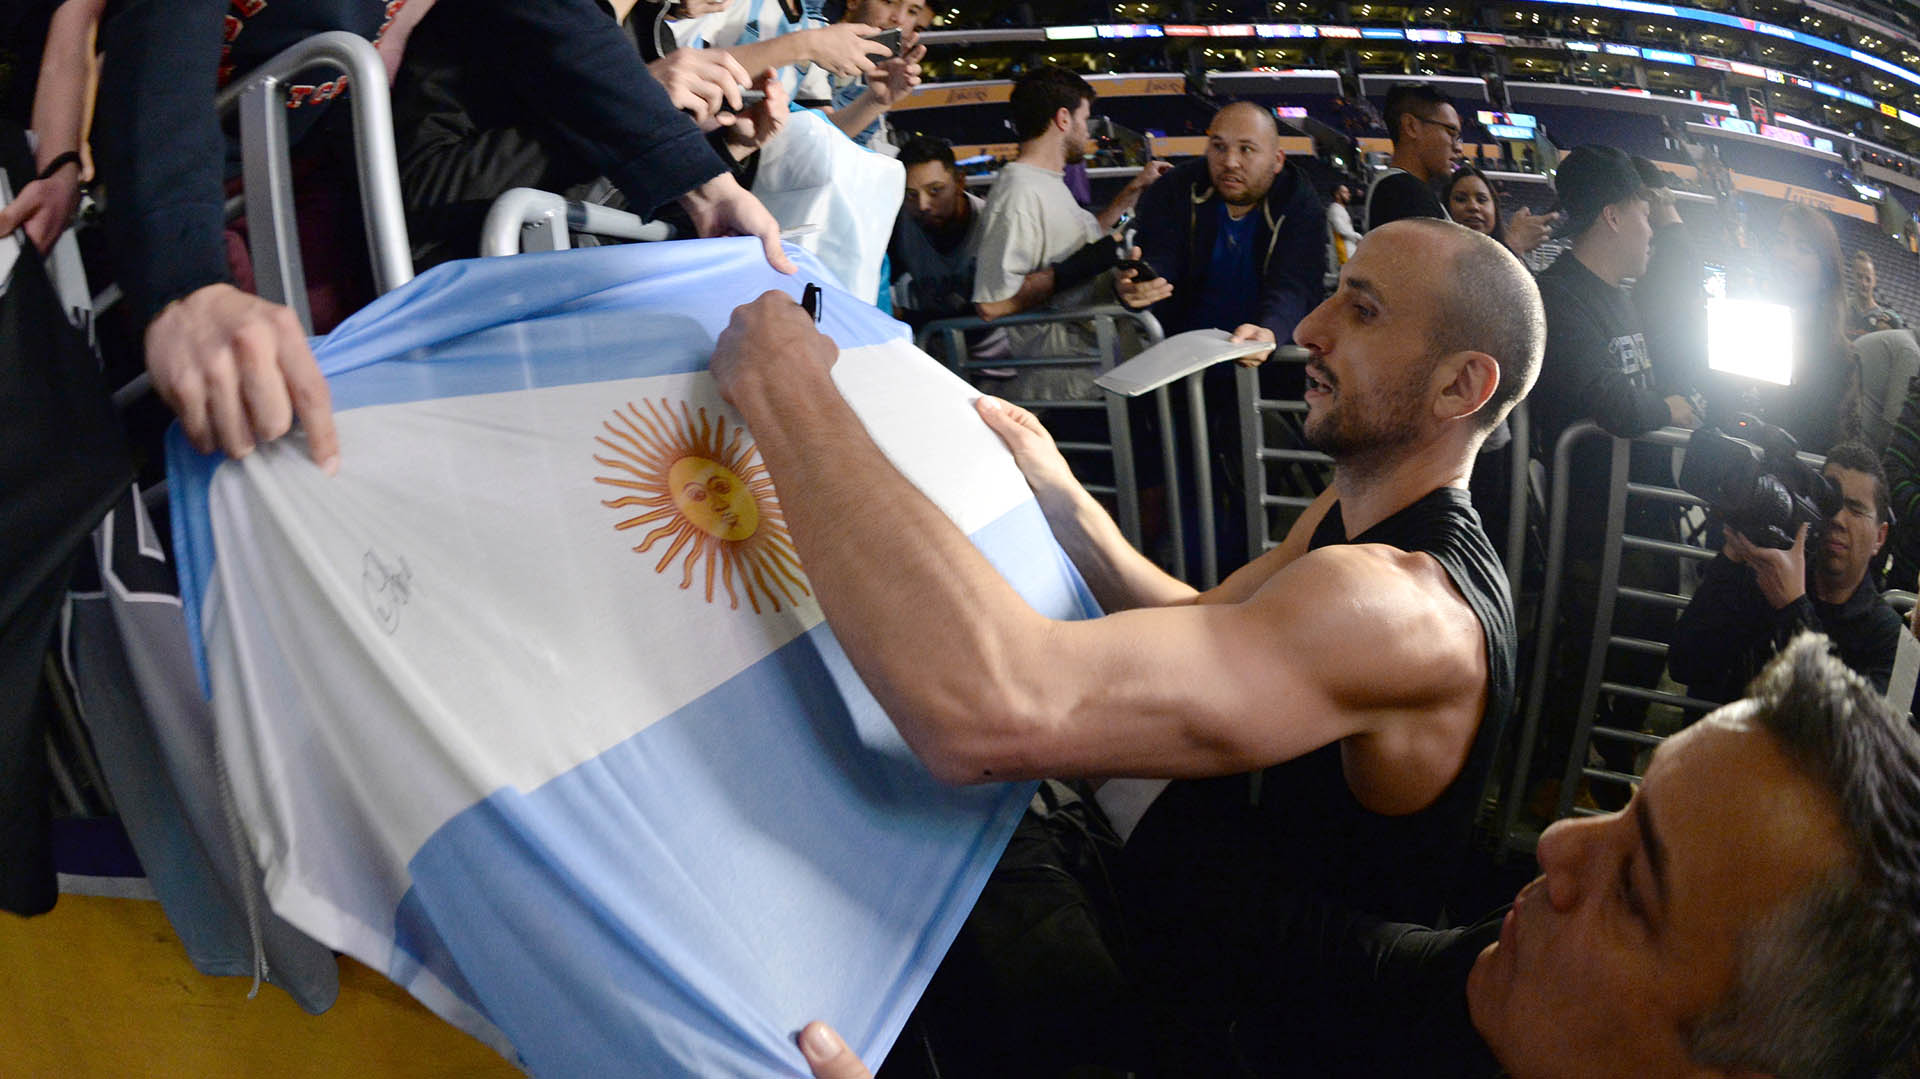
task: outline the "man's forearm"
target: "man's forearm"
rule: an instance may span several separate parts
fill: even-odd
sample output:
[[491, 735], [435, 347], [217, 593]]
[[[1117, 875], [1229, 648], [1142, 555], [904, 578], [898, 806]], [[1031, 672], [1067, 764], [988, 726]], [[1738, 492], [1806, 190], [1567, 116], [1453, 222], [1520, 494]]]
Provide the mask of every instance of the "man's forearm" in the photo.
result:
[[1068, 491], [1038, 495], [1051, 531], [1106, 612], [1142, 607], [1170, 606], [1194, 601], [1198, 594], [1192, 587], [1170, 576], [1142, 555], [1125, 538], [1109, 513], [1081, 486]]
[[79, 149], [88, 67], [89, 29], [99, 13], [99, 0], [69, 0], [55, 12], [47, 36], [46, 49], [36, 89], [32, 117], [33, 127], [38, 140], [36, 159], [42, 167], [60, 154]]
[[957, 716], [991, 724], [996, 713], [990, 687], [1021, 684], [1008, 669], [1032, 658], [1049, 622], [1027, 605], [958, 528], [887, 460], [824, 370], [799, 375], [789, 368], [775, 387], [755, 379], [733, 393], [777, 488], [780, 505], [806, 573], [834, 632], [870, 689], [923, 760], [937, 760], [942, 739]]
[[1103, 229], [1111, 231], [1125, 212], [1136, 205], [1145, 189], [1133, 183], [1128, 183], [1096, 217]]
[[545, 116], [553, 134], [583, 160], [603, 172], [619, 186], [636, 211], [644, 214], [720, 176], [727, 169], [691, 120], [674, 106], [667, 92], [648, 71], [624, 31], [589, 0], [546, 0], [538, 5], [517, 0], [476, 0], [462, 5], [462, 14], [480, 34], [515, 43], [526, 59], [500, 74], [515, 93]]
[[777, 70], [815, 59], [808, 48], [810, 31], [798, 31], [750, 43], [730, 46], [724, 49], [750, 73], [762, 72], [770, 68]]
[[851, 138], [858, 135], [880, 119], [886, 112], [886, 106], [880, 103], [877, 96], [869, 88], [847, 106], [835, 110], [831, 117], [834, 124]]
[[974, 303], [976, 312], [983, 319], [990, 320], [1024, 312], [1040, 306], [1051, 299], [1054, 289], [1054, 274], [1050, 267], [1027, 274], [1018, 291], [1012, 297], [998, 301], [982, 301]]

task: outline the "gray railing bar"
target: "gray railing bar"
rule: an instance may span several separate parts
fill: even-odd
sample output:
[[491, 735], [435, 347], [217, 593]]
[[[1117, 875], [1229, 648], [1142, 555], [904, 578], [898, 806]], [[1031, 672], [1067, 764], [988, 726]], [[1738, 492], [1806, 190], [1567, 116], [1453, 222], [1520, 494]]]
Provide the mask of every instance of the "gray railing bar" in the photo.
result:
[[1603, 684], [1603, 692], [1632, 699], [1703, 711], [1712, 711], [1719, 708], [1720, 704], [1684, 695], [1609, 682]]
[[1607, 738], [1612, 740], [1630, 742], [1648, 747], [1656, 747], [1666, 741], [1662, 737], [1644, 732], [1599, 726], [1595, 726], [1592, 733], [1595, 738]]
[[[1202, 380], [1205, 373], [1204, 369], [1185, 378], [1192, 454], [1195, 473], [1195, 494], [1201, 562], [1201, 581], [1198, 587], [1204, 591], [1218, 583], [1219, 575], [1216, 525], [1213, 514], [1212, 470], [1205, 397]], [[1264, 517], [1264, 511], [1251, 506], [1247, 509], [1250, 516], [1256, 512]]]
[[1594, 624], [1586, 664], [1586, 673], [1571, 744], [1577, 750], [1570, 755], [1562, 780], [1557, 817], [1564, 817], [1573, 803], [1582, 757], [1578, 749], [1588, 744], [1599, 700], [1618, 586], [1626, 515], [1627, 487], [1631, 442], [1613, 437], [1610, 447], [1610, 481]]
[[1529, 511], [1531, 423], [1529, 407], [1524, 399], [1514, 406], [1507, 418], [1511, 440], [1507, 450], [1509, 460], [1508, 518], [1504, 549], [1510, 596], [1517, 607], [1522, 586], [1526, 533]]
[[1622, 536], [1622, 542], [1629, 549], [1659, 552], [1673, 555], [1677, 557], [1708, 561], [1712, 559], [1716, 552], [1701, 547], [1669, 541], [1637, 536]]
[[[1173, 424], [1173, 413], [1168, 388], [1163, 386], [1153, 391], [1161, 454], [1165, 469], [1167, 514], [1173, 574], [1184, 579], [1186, 572], [1186, 542], [1183, 507], [1183, 485], [1177, 465], [1178, 459]], [[1108, 394], [1109, 406], [1125, 411], [1125, 402], [1118, 395]], [[1208, 477], [1196, 477], [1196, 484], [1206, 485]]]
[[1242, 496], [1246, 511], [1247, 548], [1251, 558], [1264, 552], [1271, 541], [1272, 526], [1266, 510], [1269, 506], [1290, 504], [1282, 501], [1270, 501], [1266, 491], [1264, 471], [1260, 463], [1265, 460], [1263, 413], [1269, 409], [1258, 394], [1258, 368], [1240, 366], [1235, 369], [1235, 384], [1240, 444]]
[[285, 85], [295, 75], [320, 65], [343, 72], [351, 84], [347, 97], [354, 122], [354, 141], [365, 226], [376, 292], [384, 293], [408, 282], [414, 276], [398, 177], [385, 64], [368, 41], [348, 31], [320, 33], [288, 48], [216, 95], [216, 106], [223, 116], [237, 109], [240, 114], [246, 207], [256, 280], [262, 296], [287, 304], [310, 326], [299, 254], [287, 143]]
[[482, 226], [479, 251], [483, 257], [497, 257], [529, 251], [568, 250], [571, 245], [566, 225], [567, 203], [559, 194], [534, 188], [518, 187], [502, 193], [491, 205]]
[[1626, 586], [1621, 586], [1618, 592], [1618, 597], [1661, 606], [1665, 606], [1682, 611], [1689, 603], [1689, 598], [1669, 593]]
[[1668, 646], [1660, 642], [1631, 637], [1615, 636], [1610, 639], [1614, 646], [1623, 650], [1664, 657], [1668, 651]]
[[1557, 608], [1565, 559], [1566, 513], [1569, 500], [1568, 481], [1572, 448], [1577, 440], [1605, 434], [1592, 421], [1582, 421], [1567, 428], [1556, 441], [1552, 459], [1548, 517], [1549, 525], [1539, 622], [1535, 637], [1535, 649], [1520, 726], [1513, 781], [1502, 806], [1500, 830], [1503, 844], [1511, 843], [1531, 768], [1530, 760], [1537, 734], [1551, 660]]
[[1588, 778], [1599, 779], [1627, 785], [1631, 785], [1639, 783], [1642, 777], [1635, 775], [1592, 766], [1585, 766], [1580, 769], [1580, 774]]

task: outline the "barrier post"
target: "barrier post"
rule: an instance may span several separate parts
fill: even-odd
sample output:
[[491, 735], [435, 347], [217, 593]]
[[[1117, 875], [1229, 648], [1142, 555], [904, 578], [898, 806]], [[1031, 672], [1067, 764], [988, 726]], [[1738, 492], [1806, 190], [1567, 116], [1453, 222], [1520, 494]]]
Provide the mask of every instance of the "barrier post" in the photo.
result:
[[340, 71], [348, 81], [362, 210], [376, 293], [384, 293], [410, 281], [413, 271], [398, 176], [385, 64], [368, 41], [347, 31], [320, 33], [288, 48], [216, 95], [216, 107], [223, 116], [239, 112], [248, 229], [259, 294], [293, 309], [305, 327], [310, 328], [292, 192], [290, 153], [286, 128], [286, 83], [295, 75], [319, 66]]

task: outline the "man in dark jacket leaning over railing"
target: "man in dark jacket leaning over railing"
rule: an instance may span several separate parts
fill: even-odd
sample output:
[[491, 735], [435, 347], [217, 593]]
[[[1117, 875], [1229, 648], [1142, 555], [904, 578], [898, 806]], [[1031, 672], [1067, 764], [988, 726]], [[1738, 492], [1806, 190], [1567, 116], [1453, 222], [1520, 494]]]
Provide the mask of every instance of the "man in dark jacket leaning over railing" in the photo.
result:
[[1320, 301], [1326, 268], [1323, 203], [1302, 171], [1286, 167], [1278, 122], [1271, 111], [1248, 101], [1222, 107], [1209, 125], [1206, 157], [1178, 165], [1149, 188], [1139, 204], [1136, 242], [1149, 265], [1173, 285], [1173, 293], [1151, 309], [1169, 334], [1208, 326], [1228, 330], [1249, 323], [1270, 328], [1279, 340], [1288, 340], [1296, 323]]

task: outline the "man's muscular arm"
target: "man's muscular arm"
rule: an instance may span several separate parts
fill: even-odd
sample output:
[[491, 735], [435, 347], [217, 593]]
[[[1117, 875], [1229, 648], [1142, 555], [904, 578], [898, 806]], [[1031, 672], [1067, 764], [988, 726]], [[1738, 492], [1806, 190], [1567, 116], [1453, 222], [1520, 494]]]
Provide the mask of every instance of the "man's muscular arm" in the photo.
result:
[[828, 619], [853, 663], [919, 757], [940, 777], [955, 783], [1048, 775], [1188, 776], [1231, 773], [1284, 760], [1353, 734], [1392, 734], [1439, 709], [1474, 707], [1484, 692], [1484, 650], [1478, 625], [1431, 559], [1378, 547], [1336, 547], [1305, 556], [1275, 575], [1248, 602], [1134, 610], [1084, 622], [1053, 622], [1029, 607], [944, 515], [889, 464], [835, 388], [829, 372], [838, 350], [784, 294], [772, 293], [739, 310], [717, 346], [711, 368], [723, 394], [745, 417], [781, 494], [783, 512]]

